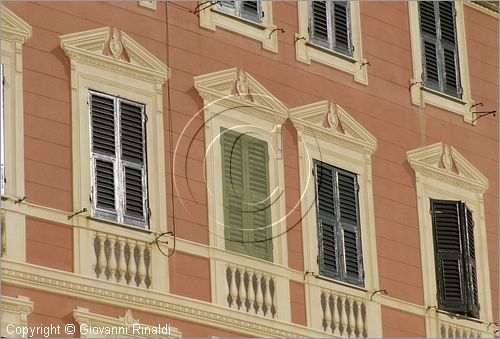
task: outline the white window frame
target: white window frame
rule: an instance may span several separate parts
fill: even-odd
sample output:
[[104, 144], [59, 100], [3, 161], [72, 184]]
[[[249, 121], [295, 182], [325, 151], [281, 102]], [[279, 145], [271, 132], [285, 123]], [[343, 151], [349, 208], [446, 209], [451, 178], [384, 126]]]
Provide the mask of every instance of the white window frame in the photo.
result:
[[409, 82], [412, 104], [424, 107], [428, 104], [462, 115], [465, 122], [471, 123], [474, 118], [471, 107], [476, 103], [472, 99], [471, 95], [468, 62], [468, 56], [466, 44], [464, 17], [464, 6], [462, 1], [453, 1], [456, 13], [455, 23], [458, 55], [459, 59], [459, 71], [460, 79], [457, 79], [462, 88], [462, 98], [457, 98], [425, 87], [423, 84], [422, 74], [423, 74], [421, 37], [420, 32], [420, 21], [419, 10], [417, 1], [409, 1], [408, 4], [409, 13], [411, 46], [412, 53], [413, 75]]
[[296, 59], [309, 65], [312, 60], [343, 71], [352, 74], [355, 81], [367, 85], [368, 81], [367, 61], [363, 57], [359, 1], [349, 1], [349, 12], [351, 45], [354, 49], [352, 57], [321, 46], [312, 42], [309, 33], [310, 6], [309, 1], [297, 1], [299, 25], [299, 32], [295, 36]]
[[249, 20], [228, 12], [222, 9], [214, 2], [201, 5], [200, 11], [198, 12], [200, 20], [200, 27], [209, 29], [213, 31], [218, 27], [233, 31], [261, 42], [264, 49], [277, 53], [278, 51], [278, 35], [280, 34], [273, 22], [272, 5], [272, 1], [260, 1], [260, 7], [261, 11], [260, 22]]
[[[424, 298], [424, 305], [430, 308], [426, 320], [426, 329], [428, 337], [442, 336], [435, 320], [450, 321], [454, 320], [454, 314], [441, 310], [434, 310], [433, 306], [438, 307], [433, 230], [430, 199], [463, 201], [473, 213], [475, 226], [474, 231], [478, 296], [480, 305], [480, 320], [487, 324], [493, 322], [491, 293], [488, 260], [487, 239], [483, 196], [488, 188], [488, 179], [482, 174], [453, 147], [438, 141], [438, 143], [413, 150], [407, 152], [407, 158], [415, 174], [422, 268], [422, 274]], [[470, 327], [477, 327], [477, 319], [461, 317], [462, 321], [470, 322]], [[485, 324], [482, 331], [489, 332]], [[489, 331], [493, 331], [493, 327], [489, 327]]]
[[[290, 117], [297, 131], [298, 136], [302, 223], [314, 227], [303, 227], [304, 251], [304, 270], [314, 273], [305, 277], [307, 284], [306, 298], [311, 308], [308, 313], [308, 323], [314, 328], [322, 328], [321, 319], [320, 288], [333, 289], [356, 295], [361, 291], [365, 292], [379, 289], [376, 242], [375, 218], [374, 214], [371, 157], [377, 146], [376, 138], [353, 118], [340, 106], [327, 101], [322, 101], [290, 110]], [[320, 160], [343, 170], [357, 174], [357, 181], [359, 186], [358, 199], [364, 278], [364, 287], [362, 287], [319, 275], [318, 250], [318, 243], [315, 179], [313, 175], [313, 159]], [[380, 304], [372, 308], [373, 314], [368, 317], [371, 336], [375, 336], [382, 331]]]

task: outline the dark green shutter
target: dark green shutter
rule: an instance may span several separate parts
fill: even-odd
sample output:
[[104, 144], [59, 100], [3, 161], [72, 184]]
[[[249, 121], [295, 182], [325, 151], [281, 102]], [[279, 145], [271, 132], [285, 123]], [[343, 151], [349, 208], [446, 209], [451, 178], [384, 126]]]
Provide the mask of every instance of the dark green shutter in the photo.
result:
[[363, 281], [362, 258], [360, 229], [357, 192], [357, 179], [356, 175], [342, 170], [337, 170], [337, 180], [338, 206], [340, 217], [340, 226], [343, 235], [342, 239], [345, 268], [345, 280], [354, 284], [362, 285]]
[[425, 86], [432, 89], [438, 90], [440, 89], [439, 70], [439, 47], [437, 41], [437, 23], [434, 2], [426, 1], [419, 1], [420, 19], [420, 24], [422, 47], [422, 52], [423, 74]]
[[248, 192], [245, 209], [248, 213], [249, 230], [247, 235], [250, 241], [249, 245], [252, 255], [259, 258], [272, 261], [272, 240], [268, 240], [272, 238], [271, 203], [269, 199], [268, 164], [268, 151], [266, 142], [249, 136], [245, 136], [244, 141], [246, 144], [247, 155], [248, 183]]
[[474, 231], [474, 222], [471, 210], [462, 202], [463, 218], [463, 226], [464, 242], [466, 246], [465, 256], [467, 279], [466, 283], [468, 291], [467, 292], [467, 306], [469, 315], [476, 318], [479, 318], [480, 305], [479, 304], [478, 295], [477, 276], [475, 254]]
[[124, 174], [123, 176], [125, 195], [125, 217], [134, 219], [142, 222], [146, 222], [146, 216], [147, 202], [145, 189], [146, 185], [144, 181], [146, 173], [145, 166], [145, 152], [146, 150], [145, 145], [146, 141], [145, 128], [144, 106], [139, 104], [119, 99], [120, 111], [120, 128], [121, 156]]
[[319, 161], [315, 161], [315, 171], [316, 197], [319, 255], [319, 264], [320, 274], [334, 278], [339, 278], [339, 259], [337, 241], [338, 237], [337, 233], [334, 199], [335, 171], [330, 167]]
[[235, 9], [235, 1], [220, 1], [220, 5], [222, 8]]
[[333, 11], [334, 33], [334, 50], [346, 54], [351, 55], [352, 53], [350, 46], [350, 35], [349, 28], [350, 24], [349, 15], [349, 5], [347, 1], [333, 1]]
[[91, 108], [92, 138], [92, 152], [115, 157], [115, 118], [114, 99], [92, 93], [90, 102]]
[[115, 191], [114, 170], [114, 166], [113, 162], [99, 159], [95, 159], [95, 175], [96, 181], [95, 186], [96, 192], [95, 196], [96, 200], [96, 206], [97, 208], [106, 210], [112, 213], [116, 213], [115, 200]]
[[248, 19], [254, 21], [259, 21], [260, 19], [259, 6], [260, 8], [260, 1], [243, 1], [241, 5], [242, 6], [241, 11], [241, 16], [246, 19]]
[[329, 39], [329, 18], [330, 13], [327, 8], [327, 1], [310, 1], [310, 29], [311, 39], [313, 42], [328, 48], [330, 48]]
[[456, 35], [455, 14], [454, 4], [452, 2], [444, 1], [439, 1], [439, 16], [440, 24], [441, 42], [443, 53], [444, 75], [443, 73], [444, 85], [443, 83], [445, 93], [453, 96], [459, 96], [458, 79], [459, 69], [457, 47], [455, 33]]
[[435, 200], [431, 199], [431, 210], [433, 218], [433, 228], [435, 249], [436, 271], [438, 290], [438, 296], [439, 308], [444, 310], [458, 313], [462, 313], [466, 312], [466, 292], [463, 257], [462, 252], [464, 248], [460, 227], [460, 202], [456, 201], [451, 201]]

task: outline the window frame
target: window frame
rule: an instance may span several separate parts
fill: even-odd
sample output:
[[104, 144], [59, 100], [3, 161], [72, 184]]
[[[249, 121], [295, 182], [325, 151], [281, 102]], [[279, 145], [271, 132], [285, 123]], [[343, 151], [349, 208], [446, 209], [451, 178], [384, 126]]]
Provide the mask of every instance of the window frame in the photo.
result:
[[277, 26], [273, 24], [272, 1], [265, 1], [259, 0], [260, 6], [260, 22], [253, 21], [227, 12], [218, 8], [214, 1], [204, 9], [199, 11], [199, 21], [200, 27], [208, 29], [215, 32], [218, 27], [226, 29], [261, 42], [263, 49], [278, 53], [278, 38], [279, 32], [276, 31]]
[[[486, 239], [486, 231], [483, 193], [488, 189], [488, 180], [452, 146], [439, 142], [434, 144], [413, 150], [407, 152], [407, 159], [415, 173], [417, 202], [422, 268], [424, 304], [430, 306], [438, 306], [435, 255], [431, 206], [431, 199], [438, 200], [451, 200], [464, 202], [471, 211], [475, 217], [474, 238], [475, 240], [478, 296], [481, 309], [479, 319], [486, 322], [493, 321], [492, 314], [490, 280], [488, 266], [488, 253], [486, 241], [481, 239]], [[429, 317], [425, 317], [427, 337], [439, 336], [440, 331], [436, 322]], [[450, 312], [432, 309], [428, 311], [434, 314], [434, 318], [444, 320]], [[463, 317], [472, 321], [477, 319]], [[461, 174], [456, 174], [455, 169]], [[481, 240], [481, 246], [477, 245]]]
[[357, 1], [349, 1], [349, 15], [348, 19], [350, 23], [350, 49], [353, 50], [352, 55], [347, 55], [314, 43], [309, 32], [310, 26], [310, 0], [297, 2], [299, 25], [299, 29], [298, 34], [295, 34], [295, 40], [296, 60], [310, 65], [312, 60], [343, 71], [352, 74], [355, 81], [368, 86], [368, 73], [366, 65], [362, 66], [366, 61], [363, 56], [360, 15], [360, 3]]
[[249, 20], [254, 22], [257, 23], [262, 23], [262, 0], [256, 0], [257, 4], [257, 16], [256, 20], [254, 20], [250, 18], [245, 17], [243, 11], [243, 6], [242, 6], [244, 1], [234, 1], [234, 6], [233, 8], [227, 7], [223, 7], [222, 2], [218, 2], [216, 6], [216, 10], [226, 13], [245, 20]]
[[472, 123], [473, 115], [470, 109], [475, 103], [471, 96], [467, 50], [466, 46], [463, 1], [453, 2], [456, 14], [455, 18], [456, 42], [459, 60], [459, 78], [457, 80], [462, 88], [462, 97], [458, 98], [427, 87], [425, 86], [423, 81], [422, 38], [420, 32], [420, 19], [418, 2], [410, 1], [408, 3], [410, 30], [413, 75], [410, 81], [411, 102], [415, 105], [424, 107], [428, 104], [462, 115], [465, 122]]
[[[209, 240], [210, 246], [225, 249], [224, 228], [224, 209], [221, 203], [223, 197], [221, 168], [222, 164], [220, 134], [221, 129], [230, 129], [236, 132], [250, 135], [267, 142], [269, 163], [268, 165], [270, 194], [277, 194], [284, 191], [284, 168], [281, 145], [281, 127], [286, 118], [287, 108], [250, 75], [242, 70], [230, 69], [194, 77], [195, 86], [204, 103], [205, 161], [208, 195], [209, 228], [211, 235]], [[282, 193], [271, 207], [273, 254], [273, 263], [288, 266], [286, 237], [275, 237], [286, 232], [284, 193]], [[250, 256], [248, 257], [269, 264], [269, 261]]]

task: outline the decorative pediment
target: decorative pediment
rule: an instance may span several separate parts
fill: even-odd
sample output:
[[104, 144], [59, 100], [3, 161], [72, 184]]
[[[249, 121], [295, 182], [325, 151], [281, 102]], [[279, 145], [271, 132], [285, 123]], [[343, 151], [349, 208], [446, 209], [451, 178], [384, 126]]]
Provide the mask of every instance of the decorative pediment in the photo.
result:
[[32, 29], [30, 25], [20, 18], [10, 10], [4, 6], [0, 4], [1, 18], [1, 36], [2, 40], [20, 41], [22, 43], [32, 36]]
[[367, 152], [371, 154], [376, 150], [376, 138], [351, 116], [340, 106], [332, 102], [324, 101], [319, 102], [299, 107], [290, 110], [290, 117], [296, 129], [302, 133], [308, 135], [328, 141], [335, 142], [349, 143], [356, 148], [362, 147]]
[[274, 96], [254, 78], [250, 74], [236, 68], [230, 69], [194, 77], [194, 81], [195, 87], [200, 95], [204, 100], [206, 105], [217, 103], [230, 107], [251, 106], [268, 113], [270, 119], [274, 117], [281, 121], [286, 119], [288, 110], [286, 106]]
[[115, 71], [158, 82], [164, 82], [169, 76], [169, 70], [167, 66], [155, 56], [124, 32], [115, 28], [105, 27], [96, 29], [64, 35], [60, 37], [60, 43], [61, 47], [69, 58], [85, 63], [111, 69]]
[[441, 142], [413, 150], [407, 152], [407, 158], [414, 171], [425, 176], [429, 176], [448, 183], [471, 190], [485, 192], [488, 188], [488, 179], [453, 147], [444, 143]]

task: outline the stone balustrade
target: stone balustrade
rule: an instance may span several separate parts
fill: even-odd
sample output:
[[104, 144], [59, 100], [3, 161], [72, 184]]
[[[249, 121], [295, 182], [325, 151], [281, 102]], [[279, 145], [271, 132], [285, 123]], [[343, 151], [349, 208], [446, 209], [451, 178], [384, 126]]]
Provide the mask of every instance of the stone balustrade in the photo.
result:
[[321, 300], [323, 321], [323, 329], [337, 337], [353, 338], [354, 337], [367, 337], [368, 330], [366, 324], [366, 307], [365, 300], [352, 296], [340, 293], [336, 291], [332, 290], [323, 289], [320, 296]]

